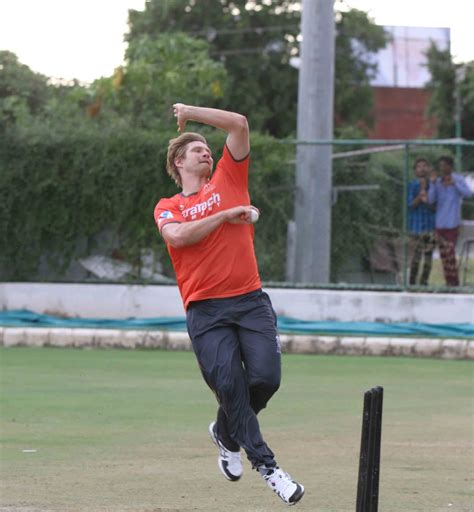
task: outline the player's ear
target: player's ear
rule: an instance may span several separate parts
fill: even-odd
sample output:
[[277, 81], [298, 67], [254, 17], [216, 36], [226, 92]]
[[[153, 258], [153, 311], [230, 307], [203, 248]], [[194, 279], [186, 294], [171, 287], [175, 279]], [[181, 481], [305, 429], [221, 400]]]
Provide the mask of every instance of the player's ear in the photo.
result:
[[184, 157], [178, 157], [174, 159], [174, 164], [177, 169], [181, 168], [183, 164]]

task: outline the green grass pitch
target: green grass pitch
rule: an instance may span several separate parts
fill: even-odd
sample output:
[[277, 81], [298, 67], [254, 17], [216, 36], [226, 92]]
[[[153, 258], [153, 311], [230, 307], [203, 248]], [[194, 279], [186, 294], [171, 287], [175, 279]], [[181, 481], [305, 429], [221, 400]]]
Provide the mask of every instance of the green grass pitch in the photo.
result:
[[[208, 438], [207, 427], [217, 411], [214, 397], [203, 381], [192, 353], [184, 352], [31, 348], [1, 348], [1, 473], [0, 512], [83, 512], [274, 511], [286, 508], [246, 462], [243, 478], [237, 483], [227, 482], [217, 469], [215, 448]], [[283, 385], [259, 417], [264, 437], [275, 453], [279, 464], [307, 487], [305, 497], [297, 507], [301, 511], [354, 511], [355, 505], [363, 392], [376, 384], [385, 388], [383, 420], [379, 511], [383, 512], [438, 511], [471, 511], [473, 506], [473, 367], [472, 362], [401, 358], [283, 355]]]

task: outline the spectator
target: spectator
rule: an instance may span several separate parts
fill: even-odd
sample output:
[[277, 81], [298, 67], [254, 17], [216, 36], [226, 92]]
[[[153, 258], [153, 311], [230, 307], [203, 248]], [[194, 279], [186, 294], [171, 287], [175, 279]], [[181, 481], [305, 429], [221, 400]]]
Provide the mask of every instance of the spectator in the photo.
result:
[[463, 198], [473, 195], [462, 175], [453, 173], [453, 159], [448, 156], [443, 156], [438, 160], [438, 164], [441, 176], [437, 177], [436, 173], [432, 172], [430, 177], [431, 185], [428, 190], [428, 201], [430, 205], [436, 203], [436, 214], [435, 218], [436, 238], [440, 252], [445, 280], [448, 286], [459, 286], [459, 279], [455, 251], [455, 247], [459, 232], [459, 228], [461, 221], [461, 206]]
[[413, 246], [414, 253], [411, 262], [409, 280], [410, 285], [416, 285], [420, 263], [424, 258], [422, 271], [419, 282], [420, 285], [427, 286], [432, 266], [432, 259], [435, 242], [434, 229], [435, 231], [435, 209], [434, 205], [428, 204], [428, 196], [430, 164], [425, 158], [416, 158], [414, 165], [414, 170], [416, 179], [409, 183], [408, 190], [408, 229]]

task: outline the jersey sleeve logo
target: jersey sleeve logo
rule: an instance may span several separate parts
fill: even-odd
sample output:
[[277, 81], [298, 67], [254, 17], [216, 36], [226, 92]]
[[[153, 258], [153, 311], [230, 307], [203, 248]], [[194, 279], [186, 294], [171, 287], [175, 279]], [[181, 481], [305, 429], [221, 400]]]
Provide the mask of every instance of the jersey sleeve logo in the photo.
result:
[[174, 218], [174, 217], [171, 211], [168, 210], [166, 211], [161, 212], [158, 218], [158, 224], [161, 225], [161, 223], [167, 220]]

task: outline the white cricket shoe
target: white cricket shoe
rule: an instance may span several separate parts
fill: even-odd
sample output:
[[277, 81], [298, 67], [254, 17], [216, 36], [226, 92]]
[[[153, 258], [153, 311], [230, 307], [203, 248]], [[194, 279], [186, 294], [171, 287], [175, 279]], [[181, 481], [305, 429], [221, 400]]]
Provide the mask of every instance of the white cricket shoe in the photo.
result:
[[269, 487], [288, 505], [294, 505], [301, 500], [304, 494], [304, 486], [291, 479], [291, 477], [280, 468], [276, 467], [267, 474], [262, 476]]
[[219, 448], [218, 467], [226, 478], [231, 481], [237, 481], [242, 477], [243, 470], [240, 451], [237, 452], [233, 452], [227, 449], [218, 438], [215, 429], [215, 422], [211, 422], [209, 426], [209, 433], [213, 443]]

